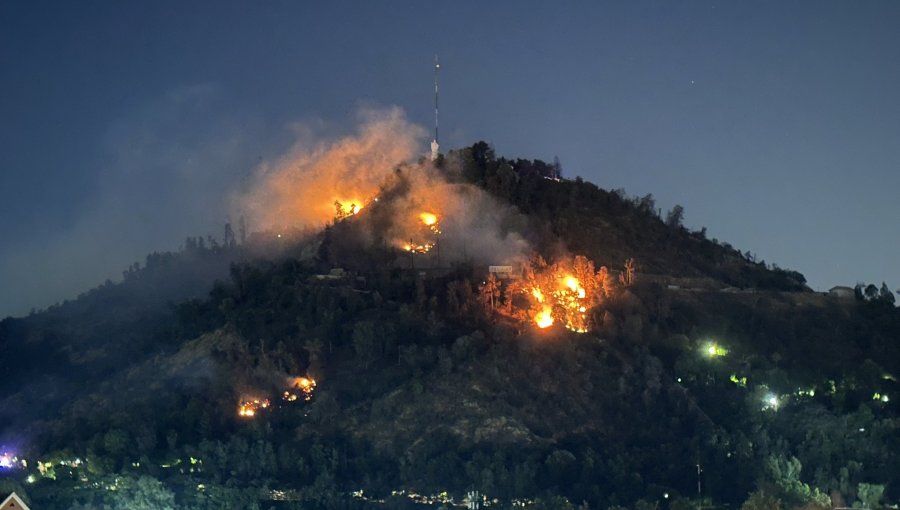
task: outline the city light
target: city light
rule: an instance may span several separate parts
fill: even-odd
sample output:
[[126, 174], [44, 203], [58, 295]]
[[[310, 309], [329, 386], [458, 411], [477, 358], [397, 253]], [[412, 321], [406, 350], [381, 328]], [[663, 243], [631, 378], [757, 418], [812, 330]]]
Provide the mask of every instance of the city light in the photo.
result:
[[766, 409], [778, 410], [780, 403], [779, 399], [777, 395], [771, 393], [767, 393], [764, 397], [763, 402], [764, 403], [763, 407], [764, 411]]
[[728, 355], [728, 350], [714, 342], [710, 342], [705, 345], [703, 350], [704, 354], [710, 357], [722, 357]]

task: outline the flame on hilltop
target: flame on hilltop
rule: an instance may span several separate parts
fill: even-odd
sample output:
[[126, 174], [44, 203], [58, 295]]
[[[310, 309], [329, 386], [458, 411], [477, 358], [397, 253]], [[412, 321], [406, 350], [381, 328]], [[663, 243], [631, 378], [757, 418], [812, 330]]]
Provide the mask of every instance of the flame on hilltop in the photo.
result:
[[364, 208], [366, 201], [351, 199], [352, 200], [340, 199], [334, 199], [335, 215], [335, 219], [338, 220], [343, 219], [347, 217], [356, 215]]
[[400, 163], [413, 160], [420, 151], [420, 139], [424, 137], [425, 131], [407, 120], [400, 109], [366, 110], [360, 112], [360, 126], [354, 134], [333, 140], [318, 137], [314, 126], [297, 126], [298, 142], [282, 157], [273, 161], [266, 161], [257, 168], [249, 191], [236, 198], [235, 207], [248, 218], [255, 228], [280, 231], [286, 228], [319, 228], [334, 220], [337, 212], [340, 219], [357, 214], [378, 194], [380, 187], [389, 179]]
[[[456, 173], [460, 160], [450, 156], [441, 167], [419, 158], [426, 131], [408, 121], [399, 108], [377, 111], [363, 111], [359, 128], [353, 133], [330, 140], [316, 133], [323, 132], [318, 125], [294, 125], [298, 141], [283, 157], [265, 161], [258, 166], [245, 191], [234, 196], [233, 215], [246, 217], [250, 230], [307, 236], [330, 224], [341, 224], [332, 232], [343, 241], [334, 245], [335, 260], [352, 251], [338, 248], [393, 247], [398, 255], [407, 254], [411, 266], [419, 263], [416, 255], [440, 251], [440, 257], [428, 257], [433, 266], [463, 261], [484, 264], [521, 257], [531, 251], [522, 233], [527, 224], [512, 205], [498, 201], [483, 189], [459, 180]], [[397, 257], [398, 264], [406, 264], [405, 257]]]

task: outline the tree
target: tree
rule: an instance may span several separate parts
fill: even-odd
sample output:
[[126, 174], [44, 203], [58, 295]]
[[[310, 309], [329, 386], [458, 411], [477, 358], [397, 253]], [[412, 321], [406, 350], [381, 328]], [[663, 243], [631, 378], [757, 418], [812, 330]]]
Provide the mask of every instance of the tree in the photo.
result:
[[880, 503], [885, 489], [885, 485], [863, 483], [859, 483], [857, 490], [857, 500], [854, 506], [863, 508], [872, 509], [882, 508]]
[[307, 374], [315, 379], [320, 378], [323, 366], [321, 354], [323, 349], [323, 343], [317, 338], [305, 341], [303, 348], [307, 351], [309, 360], [307, 370]]
[[874, 284], [870, 284], [865, 287], [864, 293], [866, 300], [873, 300], [879, 297], [879, 289]]
[[782, 455], [771, 455], [766, 459], [765, 470], [769, 481], [773, 486], [774, 492], [777, 498], [789, 504], [798, 506], [810, 503], [814, 503], [822, 505], [830, 503], [828, 496], [822, 493], [815, 487], [811, 487], [800, 480], [800, 473], [802, 469], [802, 463], [795, 457], [786, 457]]
[[558, 156], [554, 156], [552, 167], [553, 169], [553, 178], [557, 179], [561, 179], [562, 171], [562, 167]]
[[500, 284], [494, 273], [490, 273], [483, 284], [479, 286], [480, 295], [485, 307], [492, 311], [498, 306], [501, 295]]
[[893, 305], [895, 302], [895, 298], [893, 294], [886, 284], [887, 283], [883, 282], [880, 291], [879, 299], [880, 299]]
[[623, 271], [619, 276], [620, 282], [625, 287], [632, 285], [634, 283], [635, 275], [635, 265], [633, 257], [625, 260]]
[[378, 359], [381, 353], [380, 344], [376, 334], [374, 321], [360, 321], [354, 325], [352, 337], [353, 347], [356, 354], [364, 368], [368, 368], [370, 364]]
[[666, 219], [666, 223], [669, 227], [674, 228], [678, 228], [682, 226], [682, 224], [684, 213], [684, 208], [680, 205], [676, 204], [667, 214]]
[[641, 197], [635, 199], [635, 204], [638, 209], [643, 212], [650, 214], [654, 214], [656, 209], [655, 208], [655, 200], [652, 193], [651, 193]]
[[119, 490], [108, 493], [114, 508], [126, 508], [130, 510], [175, 510], [174, 495], [161, 481], [149, 476], [142, 476], [136, 480], [125, 479], [121, 483], [123, 487]]

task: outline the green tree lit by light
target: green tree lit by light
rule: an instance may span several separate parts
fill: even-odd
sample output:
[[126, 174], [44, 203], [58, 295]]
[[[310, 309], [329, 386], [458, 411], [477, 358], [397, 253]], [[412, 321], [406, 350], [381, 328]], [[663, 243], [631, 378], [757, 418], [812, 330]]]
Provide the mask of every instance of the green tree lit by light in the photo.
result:
[[714, 342], [709, 342], [704, 346], [703, 351], [705, 355], [711, 358], [714, 357], [723, 357], [727, 355], [729, 351], [725, 348], [721, 346]]

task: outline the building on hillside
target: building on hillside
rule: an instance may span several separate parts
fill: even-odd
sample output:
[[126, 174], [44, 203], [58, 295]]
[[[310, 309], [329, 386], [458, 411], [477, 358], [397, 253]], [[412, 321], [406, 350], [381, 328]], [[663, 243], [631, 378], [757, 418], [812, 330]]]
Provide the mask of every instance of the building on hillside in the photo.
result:
[[829, 289], [828, 294], [830, 296], [842, 299], [853, 299], [855, 296], [855, 292], [854, 288], [845, 286], [836, 286]]
[[5, 510], [30, 510], [29, 508], [14, 491], [0, 504], [0, 509]]
[[517, 279], [521, 277], [521, 272], [516, 273], [513, 266], [505, 265], [492, 265], [488, 267], [488, 272], [494, 274], [496, 278], [501, 279]]

